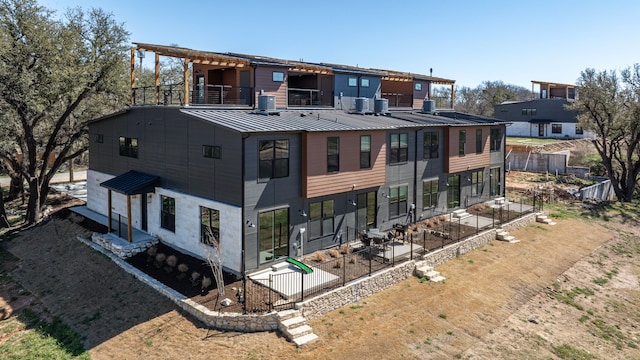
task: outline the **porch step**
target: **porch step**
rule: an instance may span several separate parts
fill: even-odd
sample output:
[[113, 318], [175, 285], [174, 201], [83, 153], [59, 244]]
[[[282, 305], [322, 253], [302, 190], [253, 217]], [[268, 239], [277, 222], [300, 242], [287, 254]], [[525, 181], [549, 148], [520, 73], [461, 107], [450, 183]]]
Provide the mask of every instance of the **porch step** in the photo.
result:
[[271, 267], [272, 271], [277, 272], [277, 271], [285, 269], [289, 267], [289, 263], [285, 262], [287, 261], [283, 261], [272, 265]]
[[426, 277], [425, 274], [433, 270], [433, 267], [429, 266], [423, 266], [421, 267], [416, 267], [414, 270], [414, 272], [416, 277], [421, 278]]
[[536, 214], [536, 222], [543, 223], [550, 225], [556, 225], [556, 223], [551, 219], [550, 219], [545, 215], [541, 213], [537, 213], [539, 214]]
[[457, 209], [459, 210], [454, 210], [452, 213], [454, 218], [461, 220], [465, 219], [472, 216], [472, 215], [466, 212], [466, 209]]
[[278, 327], [280, 331], [289, 341], [294, 343], [298, 347], [305, 345], [314, 341], [319, 337], [314, 334], [312, 328], [307, 323], [307, 321], [299, 310], [285, 310], [277, 313], [277, 316], [279, 320], [279, 325]]
[[416, 277], [421, 278], [425, 278], [429, 281], [434, 282], [439, 282], [444, 280], [446, 279], [442, 276], [441, 276], [440, 272], [433, 270], [433, 267], [424, 265], [426, 266], [416, 267], [414, 270]]
[[494, 203], [497, 205], [503, 205], [507, 202], [505, 197], [499, 197], [494, 199]]
[[429, 280], [432, 282], [440, 282], [446, 280], [446, 278], [442, 276], [438, 276]]
[[517, 243], [520, 241], [514, 238], [516, 237], [509, 235], [509, 233], [508, 232], [502, 229], [497, 229], [496, 232], [496, 239], [500, 241], [503, 241], [511, 243]]

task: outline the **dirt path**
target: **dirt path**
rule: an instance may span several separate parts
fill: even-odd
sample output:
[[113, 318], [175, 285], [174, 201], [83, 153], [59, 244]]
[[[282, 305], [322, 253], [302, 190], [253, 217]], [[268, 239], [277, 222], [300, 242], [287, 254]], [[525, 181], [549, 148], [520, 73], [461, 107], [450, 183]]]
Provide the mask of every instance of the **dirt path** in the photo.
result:
[[[601, 358], [616, 351], [631, 359], [640, 356], [640, 352], [629, 344], [637, 343], [635, 330], [630, 324], [639, 322], [640, 313], [630, 301], [638, 302], [638, 265], [634, 264], [640, 247], [632, 247], [620, 255], [622, 246], [615, 243], [630, 239], [615, 240], [616, 233], [592, 222], [566, 220], [553, 227], [536, 224], [511, 233], [522, 242], [515, 244], [495, 242], [437, 268], [447, 279], [445, 283], [420, 283], [414, 278], [406, 280], [387, 290], [310, 322], [320, 340], [305, 348], [297, 349], [275, 333], [242, 334], [210, 331], [180, 314], [173, 305], [111, 263], [108, 259], [76, 241], [77, 226], [65, 221], [54, 220], [3, 245], [19, 258], [18, 267], [10, 274], [48, 309], [86, 337], [85, 343], [94, 359], [164, 359], [173, 358], [196, 359], [214, 358], [264, 359], [293, 357], [297, 359], [394, 358], [554, 358], [553, 347], [569, 342], [579, 349], [587, 349]], [[582, 313], [592, 321], [600, 316], [606, 324], [615, 324], [603, 316], [620, 307], [633, 311], [628, 321], [617, 323], [626, 338], [622, 345], [600, 338], [596, 348], [589, 348], [589, 321], [579, 322]], [[596, 295], [605, 295], [600, 306], [578, 308], [560, 302], [544, 291], [550, 289], [558, 291], [576, 286], [594, 288]], [[613, 276], [598, 290], [592, 279], [606, 276], [605, 271]], [[574, 336], [575, 325], [585, 325], [586, 330]], [[575, 301], [596, 302], [590, 296]], [[558, 278], [563, 279], [556, 289], [553, 285]], [[527, 321], [532, 316], [536, 317], [538, 324]], [[18, 295], [10, 303], [21, 301]], [[599, 247], [609, 241], [610, 245]]]

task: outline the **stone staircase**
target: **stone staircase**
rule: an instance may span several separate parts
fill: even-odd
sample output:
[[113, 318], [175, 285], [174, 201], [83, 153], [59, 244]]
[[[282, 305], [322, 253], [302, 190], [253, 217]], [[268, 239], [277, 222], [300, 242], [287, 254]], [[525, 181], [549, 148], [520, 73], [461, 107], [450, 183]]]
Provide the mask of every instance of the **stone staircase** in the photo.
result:
[[416, 265], [414, 272], [415, 276], [421, 279], [425, 277], [428, 281], [435, 282], [440, 282], [447, 279], [441, 275], [439, 271], [434, 271], [433, 267], [426, 265]]
[[318, 335], [314, 334], [312, 328], [308, 325], [306, 320], [299, 310], [286, 310], [278, 312], [279, 326], [279, 330], [288, 340], [292, 342], [298, 347], [311, 343], [318, 339]]
[[460, 209], [452, 211], [453, 218], [456, 220], [463, 220], [472, 216], [472, 215], [466, 212], [466, 209]]
[[543, 213], [539, 212], [540, 213], [536, 213], [536, 222], [551, 225], [556, 225], [556, 222], [549, 218], [545, 215]]
[[520, 241], [514, 238], [516, 237], [510, 235], [507, 231], [501, 228], [497, 228], [496, 231], [496, 239], [500, 241], [503, 241], [511, 243], [517, 243]]

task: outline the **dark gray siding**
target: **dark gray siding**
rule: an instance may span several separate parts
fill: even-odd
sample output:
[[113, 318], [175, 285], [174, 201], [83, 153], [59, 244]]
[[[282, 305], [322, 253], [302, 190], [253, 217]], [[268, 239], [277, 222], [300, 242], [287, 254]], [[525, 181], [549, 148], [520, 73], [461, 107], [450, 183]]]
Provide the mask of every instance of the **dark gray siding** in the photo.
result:
[[[406, 129], [402, 130], [394, 130], [387, 132], [387, 155], [386, 184], [380, 191], [389, 194], [389, 187], [404, 186], [408, 186], [407, 206], [416, 202], [416, 197], [414, 177], [414, 162], [416, 158], [416, 144], [422, 146], [422, 141], [416, 143], [416, 131], [411, 129]], [[404, 162], [391, 164], [390, 161], [391, 152], [390, 139], [391, 134], [400, 134], [407, 133], [408, 137], [408, 161]], [[398, 217], [389, 218], [389, 200], [385, 197], [381, 197], [379, 206], [378, 217], [378, 227], [382, 229], [391, 228], [394, 223], [405, 223], [406, 214]]]
[[[178, 108], [136, 108], [122, 115], [101, 120], [90, 125], [90, 134], [103, 134], [104, 142], [99, 144], [92, 141], [90, 147], [90, 169], [114, 175], [119, 175], [132, 169], [160, 176], [163, 187], [230, 204], [240, 206], [242, 185], [238, 180], [241, 176], [241, 134], [181, 114]], [[119, 155], [119, 136], [138, 138], [138, 158], [131, 158]], [[221, 160], [202, 157], [202, 145], [213, 145], [221, 147]]]
[[[245, 231], [246, 238], [245, 249], [246, 265], [248, 270], [259, 266], [258, 255], [258, 214], [264, 211], [289, 207], [289, 250], [292, 255], [292, 244], [299, 238], [299, 228], [305, 226], [306, 219], [301, 216], [298, 210], [302, 209], [301, 188], [301, 136], [297, 133], [284, 133], [279, 135], [263, 134], [251, 135], [244, 140], [245, 152], [245, 216], [257, 227], [247, 227]], [[289, 177], [271, 179], [264, 182], [258, 182], [259, 159], [258, 154], [259, 140], [280, 140], [289, 139]], [[240, 179], [239, 175], [234, 179]]]
[[[380, 98], [381, 81], [380, 77], [367, 75], [347, 74], [336, 73], [334, 76], [335, 84], [335, 99], [334, 103], [336, 108], [341, 109], [350, 109], [354, 108], [355, 97], [363, 97], [371, 99]], [[357, 86], [353, 87], [348, 86], [348, 81], [351, 76], [357, 78]], [[364, 78], [369, 79], [369, 87], [361, 87], [361, 79]], [[370, 102], [370, 109], [373, 109], [374, 104], [372, 99]]]
[[[571, 102], [561, 99], [537, 99], [535, 100], [497, 105], [494, 107], [495, 113], [494, 117], [498, 119], [517, 122], [528, 122], [529, 120], [538, 119], [550, 120], [554, 122], [558, 122], [577, 123], [577, 112], [569, 111], [563, 108]], [[536, 115], [522, 115], [522, 109], [536, 109]]]

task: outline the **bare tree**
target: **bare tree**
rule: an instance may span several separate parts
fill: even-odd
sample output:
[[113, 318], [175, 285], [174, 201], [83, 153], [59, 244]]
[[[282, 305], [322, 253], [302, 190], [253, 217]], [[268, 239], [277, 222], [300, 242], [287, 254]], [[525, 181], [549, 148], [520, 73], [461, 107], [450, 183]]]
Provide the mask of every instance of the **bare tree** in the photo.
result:
[[615, 193], [619, 201], [632, 202], [640, 171], [640, 63], [621, 71], [621, 80], [615, 71], [603, 71], [599, 72], [590, 68], [583, 71], [578, 81], [579, 98], [567, 108], [578, 112], [578, 119], [583, 128], [593, 131], [597, 137], [593, 142], [600, 156]]
[[204, 235], [206, 240], [205, 241], [206, 243], [201, 244], [204, 252], [207, 256], [207, 259], [206, 259], [212, 270], [213, 275], [216, 282], [219, 295], [224, 295], [225, 291], [224, 277], [222, 267], [222, 256], [221, 256], [219, 243], [210, 227], [204, 227], [205, 231]]
[[112, 16], [99, 9], [92, 9], [86, 12], [79, 8], [69, 10], [64, 20], [56, 20], [52, 11], [38, 5], [35, 0], [0, 0], [0, 118], [5, 127], [0, 136], [0, 158], [28, 184], [27, 224], [38, 222], [49, 190], [49, 182], [61, 165], [87, 151], [87, 121], [124, 107], [127, 96], [126, 62], [128, 35], [121, 24], [116, 23]]
[[485, 116], [494, 116], [494, 106], [506, 101], [522, 101], [531, 99], [532, 95], [530, 90], [520, 86], [505, 83], [501, 81], [486, 81], [474, 88], [464, 87], [456, 88], [455, 109], [467, 113]]

